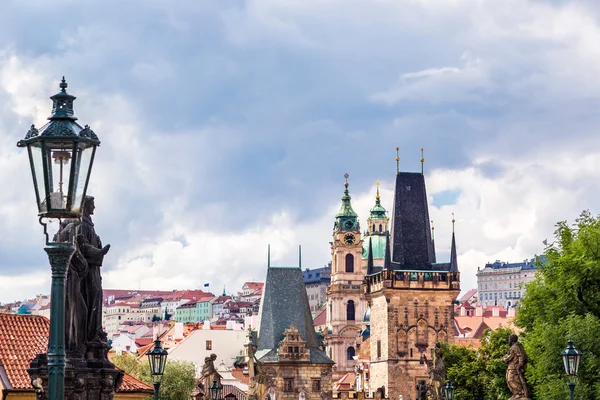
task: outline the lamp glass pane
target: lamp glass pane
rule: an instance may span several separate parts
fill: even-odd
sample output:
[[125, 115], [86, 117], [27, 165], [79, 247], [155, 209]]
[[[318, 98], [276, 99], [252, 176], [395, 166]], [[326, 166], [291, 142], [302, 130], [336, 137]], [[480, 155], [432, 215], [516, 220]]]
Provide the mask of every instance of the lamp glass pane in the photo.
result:
[[44, 179], [44, 173], [41, 144], [38, 142], [28, 145], [30, 156], [30, 160], [33, 171], [33, 175], [35, 180], [34, 184], [36, 192], [36, 200], [39, 212], [44, 212], [47, 210], [45, 198], [46, 198]]
[[46, 154], [50, 170], [49, 178], [50, 190], [49, 198], [50, 204], [50, 208], [56, 210], [67, 210], [69, 183], [71, 175], [71, 171], [73, 154], [73, 142], [67, 141], [46, 141]]
[[570, 374], [569, 358], [567, 355], [563, 355], [563, 361], [565, 372], [567, 375], [571, 375]]
[[77, 163], [75, 171], [73, 186], [73, 194], [74, 202], [72, 207], [72, 211], [77, 212], [82, 212], [82, 207], [86, 189], [87, 189], [86, 185], [93, 161], [93, 156], [95, 152], [95, 147], [87, 143], [79, 143], [77, 150]]

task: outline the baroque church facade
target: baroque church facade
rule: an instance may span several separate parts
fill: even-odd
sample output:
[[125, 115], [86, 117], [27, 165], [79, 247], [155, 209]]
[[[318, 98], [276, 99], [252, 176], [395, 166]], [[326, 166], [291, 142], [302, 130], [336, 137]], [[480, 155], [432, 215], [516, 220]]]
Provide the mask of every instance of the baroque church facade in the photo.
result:
[[[452, 342], [454, 334], [452, 314], [453, 303], [461, 291], [454, 232], [452, 236], [450, 263], [437, 263], [429, 216], [424, 174], [398, 171], [396, 177], [391, 229], [388, 230], [387, 212], [381, 205], [378, 190], [375, 203], [367, 221], [367, 230], [361, 234], [358, 216], [352, 208], [347, 181], [342, 201], [342, 205], [336, 217], [331, 245], [332, 257], [331, 283], [327, 291], [327, 332], [326, 339], [327, 353], [335, 362], [333, 377], [335, 382], [361, 369], [359, 389], [370, 397], [376, 396], [390, 398], [416, 399], [418, 390], [428, 378], [428, 365], [437, 342]], [[357, 346], [368, 343], [369, 353], [366, 371], [358, 361]]]

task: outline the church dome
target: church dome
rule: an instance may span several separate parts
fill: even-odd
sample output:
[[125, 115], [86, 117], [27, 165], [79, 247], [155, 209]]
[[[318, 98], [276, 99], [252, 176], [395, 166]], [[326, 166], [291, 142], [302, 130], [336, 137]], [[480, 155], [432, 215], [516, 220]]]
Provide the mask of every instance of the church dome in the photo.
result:
[[370, 323], [370, 307], [368, 307], [363, 315], [363, 319], [362, 322], [365, 323]]
[[385, 258], [386, 240], [386, 236], [382, 235], [370, 235], [372, 236], [365, 237], [363, 241], [363, 245], [362, 258], [366, 260], [368, 256], [369, 240], [371, 240], [372, 245], [373, 259], [381, 259]]

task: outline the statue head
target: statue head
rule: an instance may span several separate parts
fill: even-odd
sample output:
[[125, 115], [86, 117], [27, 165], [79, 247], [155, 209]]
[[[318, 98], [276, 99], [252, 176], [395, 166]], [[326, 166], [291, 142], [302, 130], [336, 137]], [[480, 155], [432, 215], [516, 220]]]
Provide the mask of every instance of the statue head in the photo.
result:
[[216, 354], [212, 353], [210, 356], [210, 360], [214, 362], [217, 358]]
[[511, 346], [516, 343], [518, 342], [518, 335], [516, 334], [511, 334], [509, 338], [509, 345]]
[[83, 202], [83, 214], [86, 215], [93, 215], [95, 207], [94, 197], [92, 196], [88, 196], [86, 195]]

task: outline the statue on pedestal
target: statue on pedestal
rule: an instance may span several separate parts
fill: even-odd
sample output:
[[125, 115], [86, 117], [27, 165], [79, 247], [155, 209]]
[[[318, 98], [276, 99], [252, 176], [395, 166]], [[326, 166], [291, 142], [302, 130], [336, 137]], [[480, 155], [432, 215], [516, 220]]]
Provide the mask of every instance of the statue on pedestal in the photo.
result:
[[446, 371], [444, 363], [441, 356], [441, 346], [439, 342], [437, 342], [434, 351], [433, 360], [427, 361], [429, 379], [426, 381], [421, 381], [417, 386], [417, 400], [443, 400], [443, 390], [445, 382], [445, 377]]
[[205, 394], [206, 400], [219, 400], [217, 399], [212, 399], [212, 394], [210, 388], [216, 380], [217, 385], [221, 386], [221, 376], [216, 370], [214, 366], [214, 362], [217, 358], [216, 354], [212, 353], [209, 357], [205, 357], [205, 362], [202, 369], [202, 375], [204, 379]]
[[248, 366], [250, 381], [248, 385], [248, 400], [261, 400], [265, 398], [267, 390], [268, 376], [264, 372], [260, 363], [256, 360], [255, 353], [255, 347], [252, 341], [252, 334], [249, 330], [249, 340], [246, 346], [247, 350]]
[[518, 340], [518, 336], [515, 334], [510, 334], [509, 341], [510, 348], [507, 354], [503, 357], [503, 361], [508, 364], [506, 375], [506, 379], [508, 387], [512, 394], [509, 400], [529, 400], [529, 396], [527, 386], [524, 378], [528, 358], [523, 346]]

